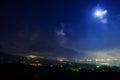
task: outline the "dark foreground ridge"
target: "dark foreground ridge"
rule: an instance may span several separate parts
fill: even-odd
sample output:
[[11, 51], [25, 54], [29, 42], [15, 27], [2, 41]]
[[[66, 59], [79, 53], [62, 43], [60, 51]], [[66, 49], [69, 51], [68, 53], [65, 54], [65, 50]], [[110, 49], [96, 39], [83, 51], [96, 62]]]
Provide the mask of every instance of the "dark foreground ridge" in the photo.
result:
[[1, 68], [0, 69], [0, 78], [1, 78], [0, 80], [30, 80], [28, 79], [32, 80], [30, 79], [35, 80], [47, 80], [45, 79], [50, 80], [72, 80], [70, 79], [74, 80], [87, 79], [112, 79], [116, 80], [114, 79], [119, 78], [120, 74], [119, 72], [115, 72], [109, 71], [105, 72], [99, 71], [85, 70], [81, 71], [83, 70], [79, 71], [81, 72], [77, 71], [68, 70], [64, 68], [54, 67], [38, 66], [34, 67], [36, 66], [32, 66], [18, 63], [5, 63], [7, 64], [3, 63], [5, 64], [0, 64]]

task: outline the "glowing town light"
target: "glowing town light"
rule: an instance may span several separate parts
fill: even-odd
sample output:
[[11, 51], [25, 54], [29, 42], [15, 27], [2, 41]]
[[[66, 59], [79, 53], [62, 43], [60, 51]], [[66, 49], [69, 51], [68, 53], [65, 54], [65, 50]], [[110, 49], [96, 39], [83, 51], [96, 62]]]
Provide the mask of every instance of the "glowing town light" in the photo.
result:
[[66, 59], [62, 58], [57, 59], [61, 62], [62, 62]]
[[29, 55], [26, 57], [31, 58], [36, 58], [38, 56], [33, 55]]
[[96, 68], [100, 68], [101, 66], [100, 65], [96, 65]]
[[37, 66], [44, 66], [42, 64], [38, 63], [39, 64], [35, 63], [31, 63], [28, 65]]

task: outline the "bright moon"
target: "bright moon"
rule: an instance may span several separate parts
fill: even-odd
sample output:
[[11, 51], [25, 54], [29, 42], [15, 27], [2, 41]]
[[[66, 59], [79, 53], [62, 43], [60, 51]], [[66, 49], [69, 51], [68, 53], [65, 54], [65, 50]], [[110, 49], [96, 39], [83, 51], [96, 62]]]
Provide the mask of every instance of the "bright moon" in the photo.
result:
[[107, 10], [96, 10], [95, 12], [95, 16], [99, 18], [102, 18], [107, 14]]
[[95, 9], [94, 16], [100, 20], [100, 22], [105, 23], [107, 23], [107, 20], [105, 16], [108, 12], [106, 11], [108, 10], [97, 9], [96, 11]]

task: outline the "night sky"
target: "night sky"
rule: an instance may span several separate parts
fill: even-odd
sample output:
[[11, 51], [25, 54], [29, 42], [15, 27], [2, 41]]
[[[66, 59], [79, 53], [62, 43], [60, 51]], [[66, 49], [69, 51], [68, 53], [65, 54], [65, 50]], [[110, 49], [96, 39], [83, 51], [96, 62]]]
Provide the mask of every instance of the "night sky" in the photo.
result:
[[[27, 53], [28, 54], [27, 52], [25, 53], [26, 50], [32, 53], [29, 54], [34, 54], [36, 53], [40, 55], [44, 55], [44, 54], [49, 56], [50, 54], [55, 55], [59, 55], [63, 53], [69, 55], [74, 54], [76, 53], [88, 55], [94, 54], [95, 56], [99, 56], [103, 57], [104, 56], [111, 57], [120, 55], [120, 1], [118, 0], [53, 0], [37, 0], [39, 1], [33, 0], [21, 0], [17, 0], [13, 1], [11, 0], [7, 0], [9, 1], [0, 2], [0, 51], [6, 52], [10, 54], [23, 55]], [[97, 19], [95, 18], [94, 13], [95, 10], [97, 6], [98, 5], [103, 9], [107, 10], [108, 12], [106, 16], [107, 20], [107, 23], [102, 23]]]

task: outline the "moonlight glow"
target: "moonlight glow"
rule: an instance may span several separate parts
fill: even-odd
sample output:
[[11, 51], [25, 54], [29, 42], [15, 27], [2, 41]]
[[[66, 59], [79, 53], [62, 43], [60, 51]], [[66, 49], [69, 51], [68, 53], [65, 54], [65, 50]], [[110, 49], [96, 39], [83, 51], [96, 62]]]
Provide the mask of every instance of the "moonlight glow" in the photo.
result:
[[107, 10], [96, 10], [95, 12], [95, 16], [99, 18], [102, 18], [107, 14]]
[[97, 9], [96, 11], [95, 9], [94, 16], [100, 20], [100, 22], [105, 23], [107, 23], [107, 19], [105, 17], [107, 13], [107, 10]]

